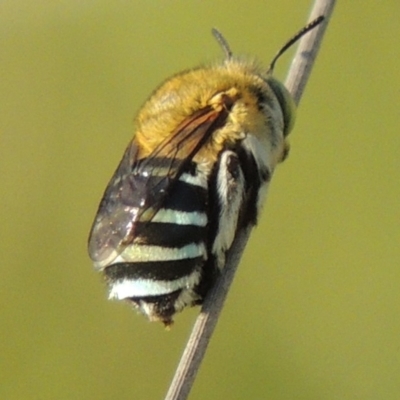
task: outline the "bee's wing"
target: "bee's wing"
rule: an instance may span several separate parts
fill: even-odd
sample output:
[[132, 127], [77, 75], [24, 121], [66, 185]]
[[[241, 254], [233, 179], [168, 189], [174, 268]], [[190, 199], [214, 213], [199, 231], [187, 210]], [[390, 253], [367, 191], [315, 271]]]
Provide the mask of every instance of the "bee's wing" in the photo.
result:
[[146, 158], [138, 160], [139, 150], [134, 140], [128, 147], [121, 162], [108, 185], [101, 201], [89, 238], [89, 254], [97, 267], [103, 268], [110, 264], [134, 239], [137, 222], [143, 222], [150, 221], [162, 206], [171, 189], [173, 184], [214, 131], [225, 123], [228, 113], [225, 107], [218, 111], [211, 107], [206, 107], [199, 110], [186, 119], [176, 128], [175, 132], [166, 139]]

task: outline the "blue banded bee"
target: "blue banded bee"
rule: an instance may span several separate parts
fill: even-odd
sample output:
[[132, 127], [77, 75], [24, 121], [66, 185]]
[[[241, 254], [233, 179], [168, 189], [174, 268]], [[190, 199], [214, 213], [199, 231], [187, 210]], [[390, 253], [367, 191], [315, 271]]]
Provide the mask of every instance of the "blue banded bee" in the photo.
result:
[[207, 292], [224, 266], [226, 255], [239, 228], [255, 224], [276, 165], [285, 159], [289, 148], [286, 138], [294, 123], [295, 106], [285, 87], [272, 76], [274, 64], [282, 52], [301, 36], [321, 22], [320, 18], [306, 27], [287, 43], [272, 61], [269, 70], [265, 72], [252, 62], [233, 57], [228, 44], [218, 31], [213, 32], [226, 54], [225, 61], [206, 67], [200, 67], [180, 73], [164, 82], [143, 105], [136, 118], [136, 132], [104, 193], [89, 237], [89, 253], [96, 269], [103, 272], [109, 287], [109, 298], [129, 301], [151, 320], [160, 320], [167, 326], [172, 323], [174, 314], [189, 306], [201, 304]]

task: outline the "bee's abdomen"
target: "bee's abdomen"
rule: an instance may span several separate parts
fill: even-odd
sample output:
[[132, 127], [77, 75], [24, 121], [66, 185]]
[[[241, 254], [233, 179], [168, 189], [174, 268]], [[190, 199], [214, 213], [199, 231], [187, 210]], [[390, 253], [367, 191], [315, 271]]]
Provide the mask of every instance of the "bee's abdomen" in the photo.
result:
[[131, 299], [137, 301], [153, 296], [163, 296], [189, 288], [194, 288], [200, 281], [202, 267], [207, 258], [207, 227], [208, 221], [207, 212], [208, 194], [206, 181], [196, 174], [183, 173], [174, 184], [172, 189], [163, 200], [161, 207], [150, 221], [136, 221], [134, 229], [135, 234], [132, 241], [117, 258], [104, 272], [110, 285], [110, 297], [120, 299]]

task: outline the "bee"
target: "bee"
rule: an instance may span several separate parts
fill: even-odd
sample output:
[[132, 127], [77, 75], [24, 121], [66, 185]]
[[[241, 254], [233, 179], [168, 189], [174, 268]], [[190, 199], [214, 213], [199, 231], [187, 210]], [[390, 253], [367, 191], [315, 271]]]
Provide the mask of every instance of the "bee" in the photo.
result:
[[173, 315], [188, 306], [200, 305], [224, 266], [227, 252], [231, 246], [237, 231], [250, 225], [255, 225], [276, 165], [287, 157], [289, 147], [287, 137], [293, 126], [295, 115], [295, 105], [285, 86], [272, 76], [275, 61], [296, 40], [321, 22], [321, 17], [304, 28], [278, 52], [267, 71], [263, 71], [255, 62], [234, 57], [227, 42], [217, 30], [212, 31], [225, 53], [225, 59], [221, 62], [184, 71], [170, 78], [158, 87], [141, 108], [135, 120], [135, 134], [106, 189], [98, 209], [89, 237], [88, 251], [96, 269], [102, 272], [109, 287], [109, 298], [129, 302], [152, 321], [160, 321], [167, 326], [173, 323]]

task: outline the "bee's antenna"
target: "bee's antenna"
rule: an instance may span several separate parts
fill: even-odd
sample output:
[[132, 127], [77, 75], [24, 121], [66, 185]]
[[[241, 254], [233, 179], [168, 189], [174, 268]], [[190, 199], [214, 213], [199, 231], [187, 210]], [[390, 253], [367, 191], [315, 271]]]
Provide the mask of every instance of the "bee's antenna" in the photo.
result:
[[218, 29], [214, 28], [212, 28], [212, 33], [215, 38], [221, 47], [224, 52], [227, 59], [230, 59], [232, 56], [232, 52], [229, 45], [227, 41], [220, 31]]
[[278, 52], [273, 59], [268, 69], [267, 74], [272, 74], [276, 62], [279, 58], [286, 50], [303, 36], [311, 30], [313, 29], [321, 23], [325, 18], [324, 16], [319, 16], [319, 17], [315, 19], [304, 27], [287, 42]]

